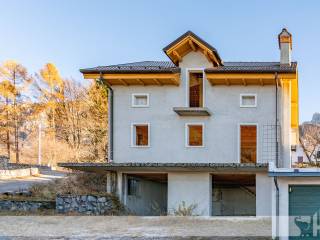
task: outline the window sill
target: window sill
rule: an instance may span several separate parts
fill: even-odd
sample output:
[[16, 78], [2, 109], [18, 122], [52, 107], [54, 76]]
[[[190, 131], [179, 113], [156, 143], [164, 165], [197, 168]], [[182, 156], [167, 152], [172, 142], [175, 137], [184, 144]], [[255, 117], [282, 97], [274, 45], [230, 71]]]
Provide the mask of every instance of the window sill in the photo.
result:
[[211, 116], [211, 113], [208, 108], [202, 107], [174, 107], [173, 110], [175, 112], [180, 116]]

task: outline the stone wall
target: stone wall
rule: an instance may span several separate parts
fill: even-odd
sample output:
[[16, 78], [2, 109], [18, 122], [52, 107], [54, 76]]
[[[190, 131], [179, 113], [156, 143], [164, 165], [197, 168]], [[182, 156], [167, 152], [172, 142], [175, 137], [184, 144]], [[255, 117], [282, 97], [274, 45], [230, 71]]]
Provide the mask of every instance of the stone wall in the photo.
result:
[[19, 200], [0, 200], [0, 211], [16, 211], [31, 212], [35, 212], [39, 210], [50, 209], [54, 209], [55, 207], [55, 202], [53, 201], [33, 201], [27, 200], [29, 201]]
[[39, 174], [39, 170], [38, 168], [30, 167], [31, 168], [26, 168], [8, 169], [1, 169], [0, 167], [0, 180], [3, 179], [9, 179], [13, 178], [26, 177], [35, 175]]
[[91, 195], [57, 195], [56, 200], [56, 211], [59, 213], [77, 213], [91, 215], [112, 215], [115, 211], [119, 210], [119, 203], [117, 199], [111, 195], [103, 195], [99, 196]]

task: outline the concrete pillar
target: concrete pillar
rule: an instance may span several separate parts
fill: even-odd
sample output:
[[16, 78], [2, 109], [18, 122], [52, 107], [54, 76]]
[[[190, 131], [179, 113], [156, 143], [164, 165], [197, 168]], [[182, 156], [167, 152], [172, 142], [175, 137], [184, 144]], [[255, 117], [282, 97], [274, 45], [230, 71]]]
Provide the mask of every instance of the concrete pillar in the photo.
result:
[[185, 202], [187, 207], [188, 206], [192, 205], [196, 206], [193, 213], [194, 215], [207, 216], [211, 216], [212, 206], [212, 177], [210, 173], [180, 173], [168, 173], [168, 213], [173, 215], [174, 210], [178, 209], [182, 202]]
[[117, 192], [117, 173], [115, 172], [110, 172], [112, 171], [108, 172], [107, 173], [107, 185], [106, 189], [108, 193], [116, 194]]
[[270, 178], [267, 173], [260, 173], [256, 174], [256, 216], [263, 216], [268, 217], [272, 216], [272, 195], [270, 194], [272, 191], [273, 178]]

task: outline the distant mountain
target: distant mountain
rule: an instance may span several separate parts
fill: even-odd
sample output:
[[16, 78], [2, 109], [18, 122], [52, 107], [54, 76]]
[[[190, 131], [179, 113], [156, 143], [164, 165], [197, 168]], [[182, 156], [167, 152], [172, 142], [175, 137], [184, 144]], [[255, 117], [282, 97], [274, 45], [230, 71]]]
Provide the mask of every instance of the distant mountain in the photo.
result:
[[314, 112], [311, 122], [313, 123], [320, 124], [320, 113], [316, 112], [315, 114]]

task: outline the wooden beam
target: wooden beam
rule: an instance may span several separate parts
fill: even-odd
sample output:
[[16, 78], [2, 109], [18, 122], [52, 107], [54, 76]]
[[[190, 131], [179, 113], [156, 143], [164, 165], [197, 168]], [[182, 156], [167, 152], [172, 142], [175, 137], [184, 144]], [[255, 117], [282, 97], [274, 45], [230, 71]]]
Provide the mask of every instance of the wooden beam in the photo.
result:
[[197, 49], [192, 40], [190, 39], [188, 42], [193, 51], [197, 51]]
[[157, 79], [155, 77], [153, 80], [157, 85], [162, 86], [164, 85]]
[[182, 57], [178, 54], [178, 52], [174, 50], [173, 53], [178, 59], [179, 63], [180, 62], [182, 61]]
[[145, 82], [144, 83], [141, 79], [137, 78], [136, 80], [144, 86], [146, 85]]
[[127, 86], [129, 85], [125, 80], [121, 79], [118, 80], [124, 85]]
[[247, 84], [246, 80], [243, 78], [242, 77], [242, 82], [245, 87]]
[[213, 61], [212, 60], [210, 57], [208, 51], [207, 53], [207, 49], [206, 51], [204, 48], [203, 53], [209, 62]]
[[227, 86], [228, 85], [229, 87], [230, 83], [229, 79], [227, 79], [226, 77], [225, 81]]
[[180, 84], [180, 83], [179, 79], [175, 78], [171, 78], [173, 79], [169, 79], [175, 84], [173, 85], [179, 86]]
[[220, 65], [215, 55], [216, 54], [211, 53], [213, 54], [210, 54], [212, 57], [217, 66], [219, 66]]
[[261, 86], [264, 86], [264, 82], [263, 82], [262, 78], [259, 79]]

